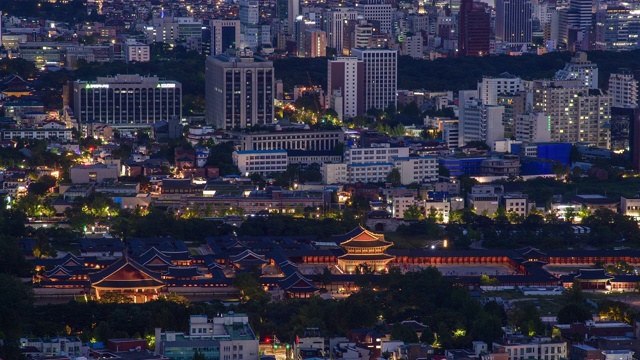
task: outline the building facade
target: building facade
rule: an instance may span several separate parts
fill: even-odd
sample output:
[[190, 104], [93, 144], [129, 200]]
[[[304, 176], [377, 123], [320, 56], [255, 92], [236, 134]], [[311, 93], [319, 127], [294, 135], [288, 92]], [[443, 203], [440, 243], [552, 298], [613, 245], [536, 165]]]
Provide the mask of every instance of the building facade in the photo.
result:
[[161, 121], [168, 121], [173, 117], [182, 118], [182, 84], [176, 81], [161, 80], [157, 77], [146, 77], [138, 75], [117, 75], [113, 77], [98, 77], [95, 82], [83, 81], [76, 81], [72, 83], [73, 89], [73, 108], [76, 119], [81, 123], [92, 121], [113, 125], [151, 124]]
[[385, 109], [392, 105], [395, 109], [397, 105], [397, 50], [383, 49], [371, 49], [357, 48], [352, 50], [352, 53], [355, 57], [364, 62], [365, 75], [364, 79], [365, 87], [365, 111], [372, 108], [377, 109]]
[[261, 57], [256, 56], [248, 49], [240, 51], [233, 57], [227, 55], [211, 56], [207, 57], [206, 66], [206, 123], [220, 129], [246, 128], [256, 125], [264, 125], [272, 123], [274, 116], [273, 102], [274, 96], [274, 74], [273, 63]]

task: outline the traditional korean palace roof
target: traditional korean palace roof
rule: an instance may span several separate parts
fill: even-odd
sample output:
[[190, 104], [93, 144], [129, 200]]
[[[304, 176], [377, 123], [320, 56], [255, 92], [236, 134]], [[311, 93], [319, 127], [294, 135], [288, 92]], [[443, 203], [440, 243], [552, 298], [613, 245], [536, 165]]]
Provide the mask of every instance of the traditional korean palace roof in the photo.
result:
[[92, 286], [98, 288], [107, 288], [130, 289], [140, 288], [163, 287], [164, 285], [160, 273], [152, 271], [127, 256], [124, 256], [105, 269], [89, 275]]
[[389, 247], [393, 245], [393, 243], [389, 242], [384, 239], [384, 235], [371, 232], [360, 226], [359, 227], [349, 232], [349, 234], [351, 237], [339, 243], [343, 247], [357, 247], [361, 248], [384, 247]]
[[319, 290], [313, 283], [313, 282], [302, 275], [296, 271], [284, 279], [279, 282], [279, 286], [284, 290], [291, 293], [312, 293]]

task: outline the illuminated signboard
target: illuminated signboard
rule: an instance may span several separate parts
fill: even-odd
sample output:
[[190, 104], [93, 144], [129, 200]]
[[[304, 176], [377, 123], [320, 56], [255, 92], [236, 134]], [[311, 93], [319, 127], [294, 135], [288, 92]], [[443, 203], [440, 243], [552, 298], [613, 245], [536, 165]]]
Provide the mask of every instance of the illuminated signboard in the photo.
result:
[[158, 84], [157, 87], [160, 88], [175, 88], [176, 85], [174, 84], [166, 83], [164, 84]]
[[86, 87], [86, 89], [104, 89], [109, 88], [109, 85], [107, 84], [87, 84]]

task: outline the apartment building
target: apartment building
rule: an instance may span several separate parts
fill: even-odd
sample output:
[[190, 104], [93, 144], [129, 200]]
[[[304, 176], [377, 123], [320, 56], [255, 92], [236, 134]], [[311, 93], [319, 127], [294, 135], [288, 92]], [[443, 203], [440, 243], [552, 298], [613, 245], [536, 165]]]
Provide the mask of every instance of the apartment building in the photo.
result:
[[567, 358], [567, 342], [558, 342], [549, 340], [545, 341], [533, 341], [526, 339], [509, 340], [499, 343], [495, 341], [492, 345], [495, 352], [498, 349], [504, 349], [508, 355], [508, 360], [522, 360], [531, 358], [549, 360], [558, 360]]
[[353, 48], [352, 55], [364, 62], [365, 74], [364, 80], [365, 84], [365, 109], [385, 109], [391, 105], [395, 108], [397, 105], [397, 60], [398, 54], [397, 50], [385, 49], [363, 48]]

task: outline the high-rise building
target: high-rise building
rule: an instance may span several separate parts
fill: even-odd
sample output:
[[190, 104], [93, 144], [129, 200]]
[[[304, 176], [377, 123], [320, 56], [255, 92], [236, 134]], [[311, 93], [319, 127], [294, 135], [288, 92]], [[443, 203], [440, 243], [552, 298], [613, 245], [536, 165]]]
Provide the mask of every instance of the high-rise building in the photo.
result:
[[287, 5], [288, 5], [287, 10], [288, 8], [287, 13], [288, 25], [291, 32], [293, 32], [293, 30], [294, 24], [296, 20], [300, 13], [300, 0], [288, 0]]
[[496, 77], [492, 77], [484, 76], [478, 84], [479, 97], [483, 104], [488, 105], [497, 105], [498, 95], [505, 94], [514, 94], [524, 89], [521, 78], [505, 72]]
[[530, 44], [532, 39], [532, 7], [531, 0], [496, 0], [495, 5], [496, 16], [495, 23], [496, 39], [511, 44]]
[[464, 107], [464, 118], [459, 132], [459, 136], [465, 144], [472, 141], [480, 141], [488, 144], [492, 144], [496, 141], [504, 139], [504, 129], [502, 122], [504, 107], [491, 105], [485, 105], [478, 99], [471, 99], [462, 104]]
[[274, 90], [274, 74], [273, 63], [261, 57], [254, 55], [252, 51], [246, 49], [237, 52], [236, 56], [222, 55], [206, 57], [206, 118], [207, 124], [223, 129], [243, 128], [272, 123], [274, 115], [273, 106]]
[[352, 55], [351, 50], [354, 48], [363, 48], [370, 47], [371, 40], [375, 31], [375, 29], [373, 25], [365, 20], [359, 19], [357, 20], [347, 20], [344, 25], [342, 54], [348, 56]]
[[294, 24], [294, 39], [296, 43], [297, 53], [297, 57], [305, 57], [306, 46], [307, 38], [307, 32], [308, 30], [312, 31], [319, 30], [319, 24], [314, 20], [309, 19], [299, 15]]
[[327, 34], [327, 46], [336, 49], [338, 53], [342, 53], [344, 36], [343, 33], [345, 22], [349, 20], [356, 20], [357, 16], [357, 11], [353, 8], [332, 8], [324, 13], [324, 28]]
[[239, 20], [211, 20], [212, 34], [212, 55], [219, 55], [230, 49], [235, 49], [240, 45], [241, 35], [241, 28]]
[[324, 31], [316, 30], [306, 30], [305, 39], [305, 57], [312, 57], [310, 58], [319, 57], [325, 57], [327, 44], [326, 43], [326, 34]]
[[514, 135], [516, 140], [528, 143], [551, 142], [551, 121], [550, 116], [540, 112], [532, 112], [530, 113], [517, 115], [516, 124]]
[[591, 89], [598, 89], [598, 69], [597, 64], [590, 62], [587, 58], [587, 53], [583, 52], [579, 52], [574, 55], [569, 63], [567, 63], [563, 69], [556, 72], [555, 77], [556, 80], [579, 80], [585, 86]]
[[620, 5], [618, 6], [610, 6], [605, 9], [599, 9], [596, 13], [596, 50], [615, 51], [623, 51], [636, 49], [639, 45], [640, 25], [640, 12], [624, 6]]
[[240, 48], [248, 47], [255, 50], [258, 46], [271, 43], [270, 25], [260, 24], [259, 0], [240, 0], [239, 12], [240, 20], [240, 29], [242, 38]]
[[360, 0], [356, 5], [356, 9], [359, 17], [369, 21], [380, 21], [380, 31], [387, 34], [391, 33], [392, 27], [392, 16], [393, 10], [390, 2], [386, 0]]
[[626, 71], [621, 73], [613, 73], [610, 75], [609, 82], [608, 93], [612, 98], [612, 107], [621, 108], [638, 108], [638, 82], [630, 71]]
[[523, 91], [520, 91], [514, 94], [502, 94], [497, 96], [497, 105], [504, 106], [505, 110], [503, 116], [503, 125], [505, 129], [505, 138], [510, 138], [515, 134], [518, 116], [527, 112], [527, 92]]
[[331, 99], [335, 100], [338, 96], [341, 100], [337, 102], [340, 107], [334, 109], [339, 114], [341, 119], [350, 118], [366, 112], [364, 100], [365, 96], [364, 67], [364, 62], [354, 57], [339, 57], [328, 61], [327, 89], [331, 104]]
[[182, 117], [182, 86], [179, 82], [161, 80], [157, 77], [145, 77], [138, 75], [117, 75], [113, 77], [99, 77], [94, 81], [73, 81], [73, 104], [74, 114], [79, 123], [91, 121], [115, 125], [150, 124], [162, 121], [167, 121], [175, 116]]
[[355, 57], [364, 62], [365, 74], [364, 80], [365, 84], [365, 110], [373, 108], [378, 109], [385, 109], [391, 105], [396, 109], [397, 101], [397, 50], [385, 49], [370, 49], [358, 48], [351, 51]]
[[582, 142], [605, 148], [610, 146], [611, 97], [596, 89], [590, 89], [585, 86], [563, 86], [559, 83], [544, 81], [535, 81], [533, 92], [533, 110], [537, 112], [543, 112], [550, 117], [551, 140], [555, 142], [569, 142], [573, 143]]
[[484, 3], [476, 2], [472, 0], [462, 0], [459, 13], [458, 38], [458, 56], [485, 56], [490, 54], [490, 36], [491, 32], [490, 21], [490, 14], [486, 11]]

